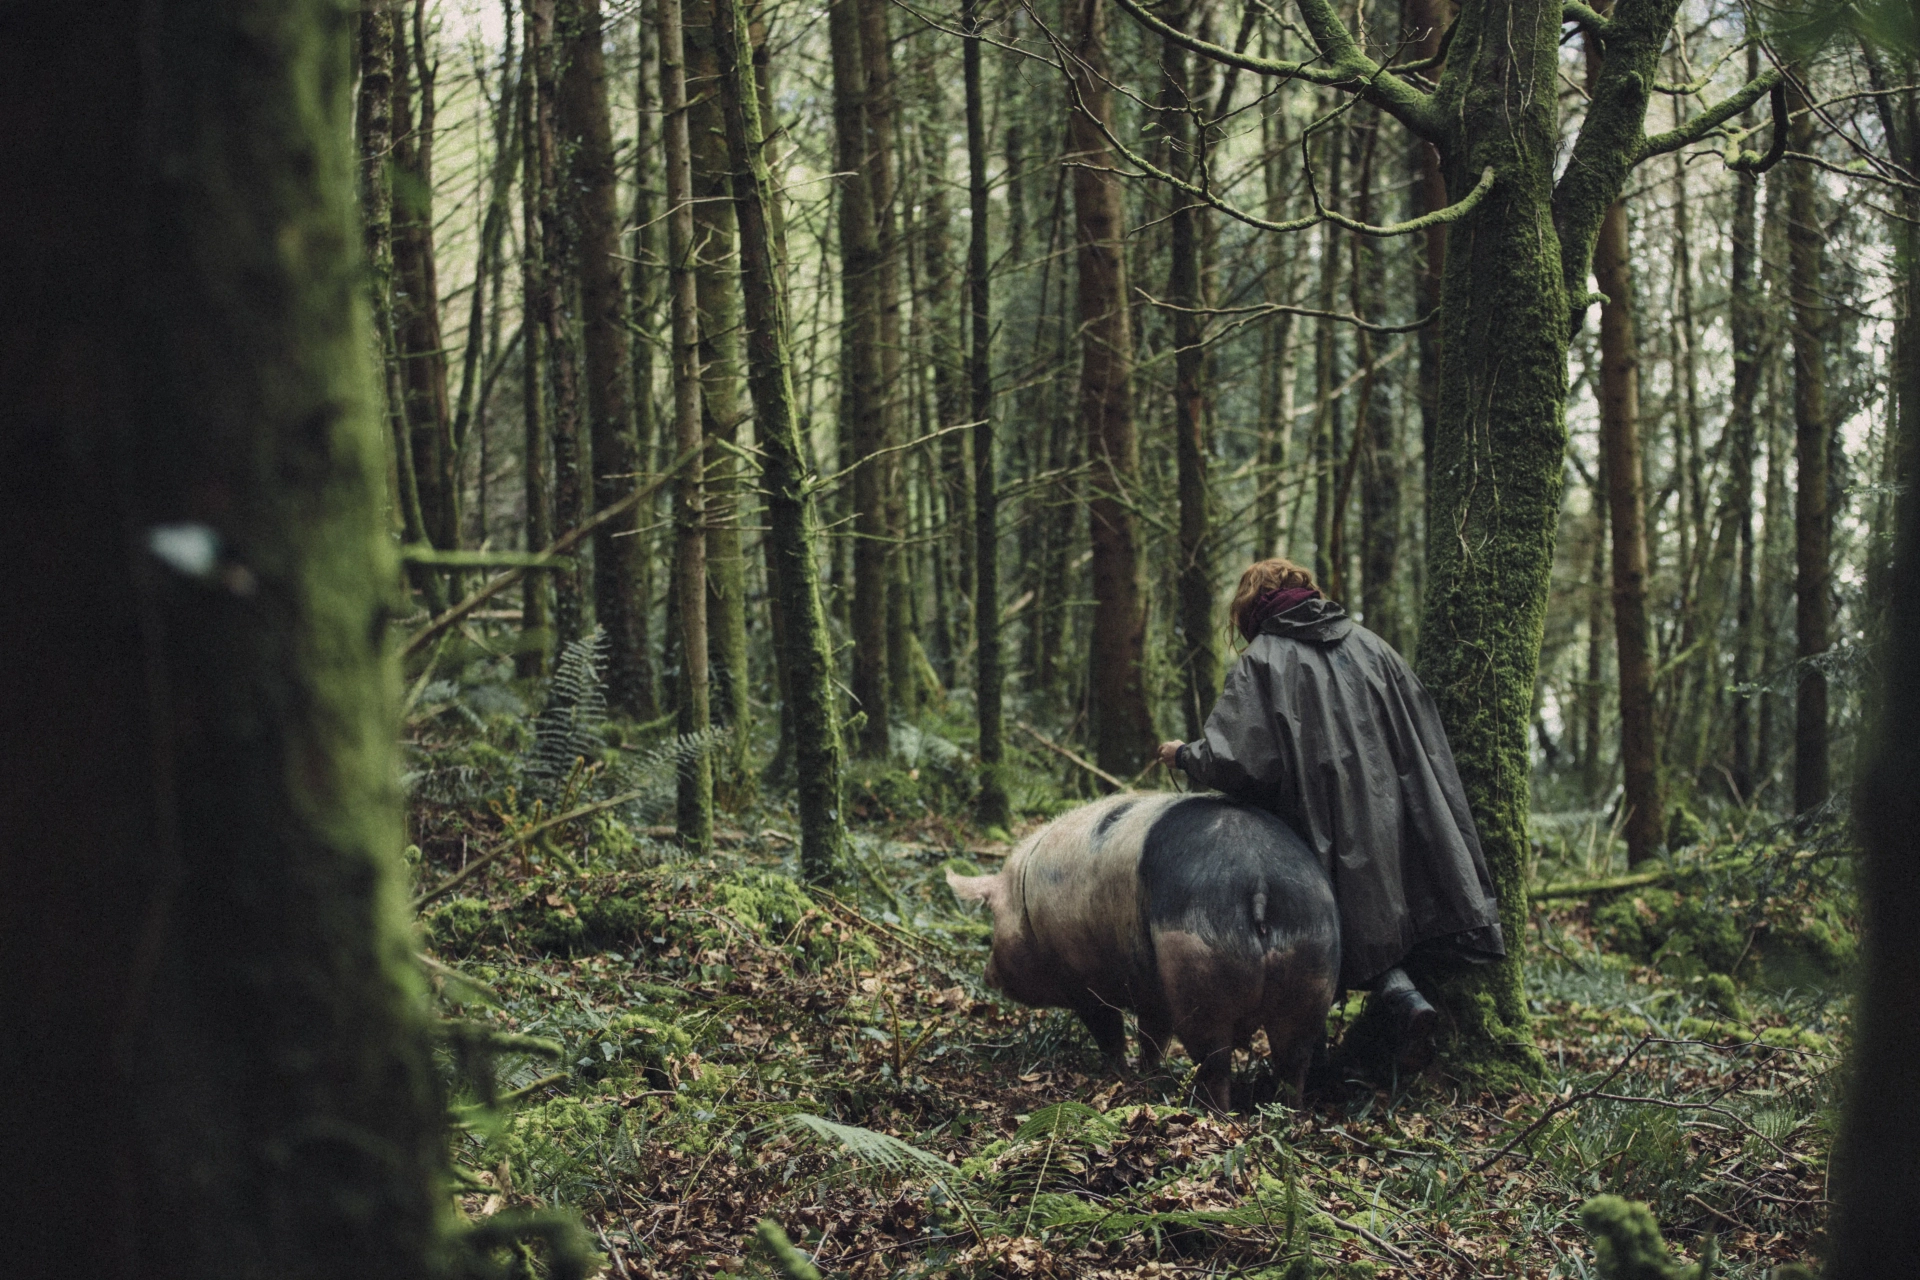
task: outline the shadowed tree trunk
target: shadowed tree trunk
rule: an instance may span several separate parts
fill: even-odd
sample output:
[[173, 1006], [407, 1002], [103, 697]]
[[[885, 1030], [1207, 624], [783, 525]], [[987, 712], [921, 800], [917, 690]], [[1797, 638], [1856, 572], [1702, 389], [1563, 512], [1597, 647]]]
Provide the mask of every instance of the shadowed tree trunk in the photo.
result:
[[725, 808], [737, 809], [750, 802], [755, 781], [749, 757], [751, 714], [746, 612], [746, 563], [742, 543], [743, 507], [748, 495], [736, 449], [748, 413], [742, 380], [739, 289], [735, 217], [730, 198], [729, 160], [719, 104], [711, 0], [697, 0], [688, 10], [689, 139], [693, 155], [695, 269], [700, 312], [700, 358], [703, 428], [707, 436], [706, 483], [708, 643], [716, 715], [731, 731], [728, 748], [716, 772], [716, 790]]
[[[364, 232], [364, 248], [384, 416], [389, 423], [392, 503], [405, 541], [416, 544], [427, 543], [405, 414], [405, 392], [400, 382], [393, 327], [392, 188], [392, 114], [394, 18], [392, 2], [369, 3], [360, 13], [358, 34], [360, 85], [356, 115], [360, 164], [360, 203]], [[430, 566], [417, 566], [410, 576], [436, 614], [445, 608], [444, 578]]]
[[[1822, 296], [1824, 232], [1818, 220], [1813, 163], [1792, 158], [1786, 161], [1796, 473], [1795, 512], [1795, 612], [1798, 668], [1795, 710], [1794, 799], [1795, 813], [1807, 813], [1830, 796], [1828, 686], [1826, 675], [1811, 662], [1831, 646], [1830, 557], [1831, 526], [1828, 505], [1830, 427], [1826, 402], [1825, 305]], [[1789, 91], [1794, 110], [1802, 112], [1794, 122], [1789, 146], [1797, 154], [1810, 153], [1815, 141], [1814, 119], [1797, 91]]]
[[[1215, 635], [1212, 540], [1207, 465], [1204, 333], [1198, 309], [1205, 305], [1200, 270], [1201, 213], [1191, 198], [1176, 192], [1169, 230], [1170, 261], [1168, 286], [1175, 365], [1174, 420], [1178, 504], [1177, 643], [1176, 663], [1183, 675], [1182, 713], [1185, 737], [1196, 739], [1219, 691], [1219, 663]], [[1164, 41], [1162, 50], [1163, 90], [1162, 129], [1168, 145], [1170, 170], [1190, 182], [1200, 170], [1201, 130], [1192, 127], [1193, 114], [1206, 108], [1192, 101], [1188, 79], [1189, 53], [1174, 41]]]
[[983, 827], [1006, 826], [1011, 817], [1003, 766], [1002, 669], [998, 575], [998, 502], [994, 444], [989, 261], [989, 199], [982, 80], [979, 0], [964, 0], [964, 84], [968, 155], [970, 227], [967, 273], [971, 342], [967, 355], [974, 456], [974, 479], [976, 692], [981, 774], [977, 818]]
[[[601, 0], [566, 0], [559, 31], [562, 65], [558, 105], [569, 157], [567, 190], [571, 206], [584, 336], [585, 406], [593, 467], [592, 500], [595, 511], [614, 504], [636, 487], [642, 458], [632, 433], [632, 385], [626, 317], [628, 298], [621, 250], [615, 163], [604, 56]], [[595, 618], [606, 636], [606, 682], [610, 709], [638, 717], [646, 700], [642, 695], [644, 634], [637, 621], [646, 604], [639, 596], [640, 512], [636, 508], [598, 527], [593, 535], [593, 593]]]
[[887, 595], [890, 588], [885, 460], [872, 457], [886, 445], [886, 410], [881, 361], [880, 243], [868, 160], [867, 78], [858, 0], [836, 0], [828, 9], [839, 191], [838, 216], [842, 297], [840, 368], [843, 438], [849, 446], [853, 511], [852, 692], [856, 708], [866, 716], [858, 744], [863, 755], [883, 757], [888, 753], [891, 710], [887, 639]]
[[[630, 345], [633, 435], [638, 451], [637, 466], [651, 470], [660, 447], [660, 426], [653, 399], [654, 378], [653, 341], [657, 314], [658, 238], [653, 227], [657, 173], [654, 88], [658, 64], [649, 56], [658, 18], [642, 5], [637, 16], [636, 124], [634, 138], [635, 160], [628, 322], [635, 337]], [[636, 511], [638, 549], [635, 582], [636, 604], [633, 620], [637, 644], [634, 676], [635, 718], [647, 722], [661, 715], [652, 623], [655, 594], [655, 543], [652, 528], [659, 504], [649, 498]]]
[[[537, 551], [552, 543], [553, 533], [546, 424], [546, 328], [539, 316], [546, 279], [540, 240], [539, 215], [541, 156], [537, 133], [534, 77], [531, 71], [535, 54], [534, 16], [530, 4], [524, 11], [523, 66], [518, 85], [522, 167], [522, 232], [521, 255], [522, 307], [522, 366], [524, 541], [526, 550]], [[522, 623], [515, 668], [517, 676], [528, 678], [544, 675], [552, 642], [551, 615], [551, 573], [527, 573], [522, 579]]]
[[99, 1280], [224, 1280], [243, 1276], [413, 1278], [441, 1268], [446, 1207], [443, 1114], [403, 912], [394, 684], [384, 652], [397, 568], [382, 516], [384, 448], [353, 196], [351, 9], [315, 0], [155, 6], [111, 1], [82, 7], [8, 5], [0, 15], [0, 44], [19, 55], [0, 85], [0, 297], [0, 396], [7, 428], [0, 544], [22, 574], [12, 595], [33, 622], [0, 629], [4, 902], [0, 904], [0, 1058], [11, 1086], [0, 1108], [0, 1160], [23, 1176], [9, 1194], [6, 1269], [21, 1276]]
[[1091, 735], [1098, 763], [1105, 771], [1126, 779], [1139, 771], [1152, 749], [1153, 730], [1145, 689], [1145, 612], [1133, 505], [1138, 492], [1139, 448], [1130, 404], [1133, 351], [1124, 250], [1124, 208], [1113, 153], [1101, 129], [1112, 121], [1104, 0], [1073, 0], [1075, 53], [1072, 82], [1078, 101], [1069, 107], [1068, 148], [1079, 162], [1072, 174], [1078, 266], [1078, 312], [1081, 327], [1080, 416], [1090, 460], [1090, 518], [1094, 606], [1090, 644]]
[[[1757, 280], [1757, 175], [1736, 172], [1731, 239], [1729, 321], [1733, 374], [1726, 428], [1728, 468], [1723, 506], [1723, 537], [1730, 532], [1733, 543], [1735, 629], [1730, 680], [1736, 689], [1754, 680], [1756, 652], [1756, 600], [1753, 496], [1756, 441], [1755, 409], [1762, 373], [1761, 341], [1763, 320]], [[1750, 803], [1756, 783], [1751, 698], [1738, 692], [1732, 697], [1730, 731], [1732, 738], [1730, 777], [1736, 803]], [[1748, 74], [1758, 74], [1759, 48], [1749, 46]]]
[[1612, 539], [1612, 603], [1618, 671], [1620, 747], [1626, 814], [1624, 829], [1630, 867], [1657, 857], [1662, 845], [1663, 819], [1653, 701], [1653, 655], [1646, 605], [1648, 568], [1645, 529], [1644, 473], [1639, 432], [1639, 359], [1634, 325], [1628, 225], [1624, 202], [1617, 201], [1608, 209], [1597, 239], [1593, 268], [1598, 289], [1608, 300], [1601, 308], [1600, 426]]
[[415, 0], [410, 16], [395, 20], [392, 65], [392, 157], [395, 172], [403, 178], [394, 191], [392, 229], [394, 300], [393, 321], [418, 498], [426, 539], [437, 549], [458, 547], [459, 513], [445, 340], [442, 333], [435, 256], [432, 165], [436, 110], [434, 65], [425, 48], [424, 0]]
[[[701, 447], [703, 442], [694, 220], [685, 51], [680, 0], [657, 0], [663, 119], [665, 138], [675, 448], [678, 455]], [[706, 732], [709, 726], [706, 545], [702, 466], [697, 458], [685, 464], [675, 483], [676, 564], [674, 577], [680, 633], [680, 680], [677, 692], [678, 731], [684, 736]], [[686, 847], [706, 852], [712, 845], [713, 774], [709, 755], [702, 751], [680, 766], [677, 793], [677, 836]]]
[[749, 380], [763, 460], [762, 485], [767, 497], [769, 552], [778, 570], [771, 575], [780, 597], [784, 634], [779, 660], [787, 665], [793, 728], [803, 875], [813, 883], [832, 883], [844, 873], [847, 841], [842, 810], [841, 743], [833, 689], [831, 640], [819, 594], [811, 504], [805, 489], [810, 473], [799, 433], [777, 227], [772, 215], [776, 195], [764, 152], [764, 135], [746, 16], [733, 0], [715, 0], [720, 92], [733, 171], [745, 314], [752, 318], [747, 334]]
[[[562, 168], [558, 114], [559, 51], [555, 24], [557, 0], [528, 0], [527, 55], [533, 68], [534, 96], [535, 190], [539, 228], [538, 283], [528, 319], [541, 328], [547, 357], [545, 372], [550, 379], [551, 513], [558, 534], [582, 524], [585, 513], [579, 421], [579, 374], [565, 292], [565, 266], [573, 260], [573, 237], [559, 198]], [[552, 570], [554, 641], [560, 648], [582, 637], [585, 623], [585, 609], [579, 570]]]

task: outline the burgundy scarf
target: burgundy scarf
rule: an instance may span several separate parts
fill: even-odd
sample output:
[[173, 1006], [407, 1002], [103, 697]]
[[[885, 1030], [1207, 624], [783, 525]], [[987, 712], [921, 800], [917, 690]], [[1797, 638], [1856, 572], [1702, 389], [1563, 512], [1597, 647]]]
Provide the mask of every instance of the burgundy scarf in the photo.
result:
[[1250, 644], [1268, 619], [1280, 615], [1308, 600], [1319, 597], [1321, 593], [1313, 587], [1291, 587], [1267, 590], [1244, 609], [1239, 620], [1239, 628], [1245, 640]]

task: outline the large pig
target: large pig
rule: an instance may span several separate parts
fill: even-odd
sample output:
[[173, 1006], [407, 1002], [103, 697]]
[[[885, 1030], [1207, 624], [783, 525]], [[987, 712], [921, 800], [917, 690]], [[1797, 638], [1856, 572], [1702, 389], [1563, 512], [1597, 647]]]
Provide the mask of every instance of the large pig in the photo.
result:
[[1171, 1035], [1177, 1035], [1198, 1068], [1195, 1092], [1218, 1110], [1228, 1108], [1231, 1052], [1247, 1045], [1255, 1028], [1266, 1029], [1277, 1075], [1300, 1090], [1335, 992], [1340, 966], [1339, 924], [1331, 883], [1307, 845], [1286, 824], [1268, 812], [1209, 796], [1120, 794], [1071, 811], [1020, 843], [997, 875], [947, 877], [957, 898], [986, 902], [993, 915], [992, 950], [985, 974], [988, 984], [1026, 1005], [1072, 1008], [1084, 1020], [1109, 1063], [1124, 1068], [1126, 1044], [1122, 1010], [1137, 1011], [1144, 1069], [1156, 1065]]

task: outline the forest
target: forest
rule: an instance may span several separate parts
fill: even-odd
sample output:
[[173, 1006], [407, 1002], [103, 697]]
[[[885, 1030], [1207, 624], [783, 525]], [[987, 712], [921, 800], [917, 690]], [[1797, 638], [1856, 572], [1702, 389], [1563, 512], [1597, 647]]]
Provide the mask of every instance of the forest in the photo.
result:
[[[1904, 0], [117, 0], [72, 8], [0, 1], [0, 325], [0, 539], [16, 569], [3, 644], [0, 937], [0, 1163], [19, 1172], [11, 1273], [39, 1277], [1335, 1277], [1861, 1278], [1905, 1273], [1920, 1199], [1919, 1003], [1920, 635], [1920, 66], [1920, 10]], [[1095, 1019], [1007, 994], [1004, 916], [974, 903], [1090, 801], [1193, 790], [1159, 745], [1198, 740], [1256, 638], [1228, 619], [1243, 569], [1293, 560], [1432, 695], [1506, 954], [1471, 966], [1413, 950], [1405, 968], [1439, 1012], [1430, 1056], [1398, 1055], [1381, 998], [1339, 984], [1299, 1090], [1267, 1030], [1221, 1051], [1233, 1105], [1213, 1107], [1194, 1043], [1117, 1067]]]

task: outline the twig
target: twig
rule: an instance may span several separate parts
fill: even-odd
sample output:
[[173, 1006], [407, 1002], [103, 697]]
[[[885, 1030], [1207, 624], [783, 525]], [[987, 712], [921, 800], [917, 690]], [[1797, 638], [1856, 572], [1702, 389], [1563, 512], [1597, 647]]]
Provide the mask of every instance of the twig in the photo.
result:
[[1130, 790], [1129, 784], [1104, 770], [1076, 753], [1046, 737], [1024, 721], [1015, 720], [1016, 726], [1040, 743], [1044, 747], [1123, 791]]
[[1405, 1265], [1412, 1266], [1416, 1261], [1415, 1257], [1399, 1248], [1360, 1224], [1327, 1213], [1327, 1217], [1335, 1226], [1358, 1234]]
[[1641, 1038], [1599, 1083], [1591, 1088], [1572, 1095], [1549, 1108], [1529, 1126], [1497, 1152], [1470, 1170], [1475, 1175], [1481, 1174], [1498, 1162], [1541, 1128], [1556, 1115], [1583, 1101], [1596, 1096], [1622, 1072], [1633, 1059], [1654, 1037], [1649, 1036]]
[[[563, 555], [579, 545], [598, 528], [623, 514], [668, 483], [684, 465], [701, 454], [703, 447], [697, 446], [682, 453], [651, 481], [605, 507], [573, 529], [548, 545], [538, 556], [541, 561]], [[401, 659], [412, 657], [443, 631], [464, 619], [487, 600], [517, 583], [530, 570], [522, 566], [498, 575], [427, 624], [407, 641], [400, 651]]]
[[580, 807], [546, 820], [512, 836], [508, 840], [469, 864], [465, 869], [448, 878], [413, 901], [412, 908], [416, 912], [423, 906], [470, 879], [481, 870], [535, 837], [559, 825], [631, 802], [648, 793], [651, 788], [640, 788]]

